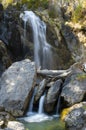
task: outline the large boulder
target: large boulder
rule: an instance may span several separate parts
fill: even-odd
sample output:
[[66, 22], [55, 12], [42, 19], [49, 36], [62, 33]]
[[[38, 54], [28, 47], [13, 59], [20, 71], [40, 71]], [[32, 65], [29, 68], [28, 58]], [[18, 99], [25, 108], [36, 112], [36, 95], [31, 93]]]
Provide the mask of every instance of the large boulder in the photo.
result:
[[45, 96], [44, 108], [47, 113], [49, 113], [53, 112], [53, 111], [55, 107], [56, 102], [58, 99], [60, 93], [62, 82], [62, 80], [60, 79], [55, 82], [54, 83], [49, 89], [46, 97]]
[[73, 70], [74, 72], [66, 78], [65, 82], [64, 83], [61, 95], [62, 102], [64, 106], [71, 106], [76, 103], [78, 103], [86, 99], [86, 73], [85, 73], [78, 69], [78, 65], [77, 67], [76, 65], [77, 68], [73, 68]]
[[66, 125], [66, 129], [69, 130], [85, 130], [86, 128], [86, 102], [78, 104], [77, 104], [69, 108], [66, 108], [70, 110], [69, 111], [67, 115], [65, 116], [64, 120]]
[[27, 59], [19, 62], [14, 63], [10, 68], [9, 66], [9, 69], [4, 72], [0, 80], [0, 106], [1, 110], [2, 108], [6, 109], [4, 110], [10, 112], [12, 115], [17, 116], [22, 116], [24, 113], [28, 105], [30, 99], [31, 93], [34, 87], [35, 79], [36, 75], [36, 71], [34, 62], [31, 62], [31, 61]]

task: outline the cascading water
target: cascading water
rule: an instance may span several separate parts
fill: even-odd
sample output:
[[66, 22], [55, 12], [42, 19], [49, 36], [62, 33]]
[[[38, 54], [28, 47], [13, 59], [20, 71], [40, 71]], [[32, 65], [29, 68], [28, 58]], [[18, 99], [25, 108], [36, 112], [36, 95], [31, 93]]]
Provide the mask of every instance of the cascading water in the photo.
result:
[[56, 115], [60, 116], [59, 115], [60, 103], [61, 98], [59, 94], [57, 105], [56, 110]]
[[43, 106], [45, 97], [45, 93], [43, 96], [41, 96], [39, 103], [39, 105], [38, 112], [34, 112], [32, 111], [34, 98], [34, 93], [32, 99], [30, 103], [29, 109], [26, 115], [28, 117], [20, 118], [28, 122], [39, 122], [47, 120], [52, 120], [53, 118], [48, 116], [45, 114], [44, 113]]
[[39, 102], [39, 106], [38, 113], [41, 114], [44, 112], [43, 108], [45, 96], [45, 94], [42, 96], [41, 97]]
[[[55, 64], [55, 61], [53, 61], [52, 49], [53, 49], [51, 45], [47, 43], [46, 36], [46, 24], [42, 21], [41, 21], [39, 17], [38, 17], [31, 11], [23, 11], [25, 12], [20, 15], [20, 17], [24, 22], [24, 39], [26, 39], [26, 32], [27, 34], [26, 25], [28, 21], [32, 29], [33, 33], [34, 50], [34, 58], [37, 68], [41, 67], [41, 69], [53, 69], [53, 64]], [[53, 118], [52, 116], [48, 116], [45, 114], [44, 113], [43, 107], [45, 96], [45, 94], [40, 98], [38, 112], [35, 112], [35, 113], [32, 111], [33, 107], [34, 97], [35, 93], [34, 93], [31, 100], [28, 111], [26, 115], [28, 116], [23, 118], [25, 119], [24, 120], [28, 122], [38, 122], [46, 120], [52, 120]]]
[[25, 29], [24, 33], [24, 37], [26, 37], [26, 24], [28, 21], [32, 29], [33, 33], [34, 50], [34, 58], [37, 68], [41, 67], [43, 69], [52, 69], [53, 67], [54, 62], [53, 64], [52, 50], [52, 46], [51, 45], [47, 43], [46, 36], [46, 24], [42, 21], [41, 21], [39, 17], [38, 17], [31, 11], [23, 11], [25, 12], [21, 14], [20, 17], [21, 18], [23, 19], [24, 23], [24, 31]]
[[27, 116], [33, 114], [33, 105], [35, 93], [36, 89], [35, 88], [30, 102], [28, 112], [26, 114]]

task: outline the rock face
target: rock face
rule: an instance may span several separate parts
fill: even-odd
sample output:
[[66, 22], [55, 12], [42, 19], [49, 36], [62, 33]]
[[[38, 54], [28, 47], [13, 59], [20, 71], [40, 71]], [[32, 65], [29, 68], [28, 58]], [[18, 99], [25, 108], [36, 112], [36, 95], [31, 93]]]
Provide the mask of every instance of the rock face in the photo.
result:
[[[20, 33], [18, 29], [18, 18], [17, 20], [18, 16], [18, 11], [16, 11], [12, 8], [12, 10], [11, 8], [9, 12], [9, 9], [4, 11], [3, 12], [3, 16], [1, 20], [0, 21], [0, 40], [2, 40], [6, 45], [10, 51], [10, 53], [13, 59], [17, 59], [18, 57], [18, 60], [21, 55], [22, 57], [22, 49], [21, 38]], [[17, 13], [15, 15], [14, 11], [15, 12]], [[11, 13], [12, 11], [12, 15]], [[15, 37], [15, 41], [14, 39]]]
[[0, 75], [1, 75], [3, 71], [11, 65], [11, 59], [8, 53], [8, 51], [4, 43], [0, 40]]
[[82, 108], [77, 108], [75, 109], [68, 114], [65, 119], [66, 125], [67, 130], [85, 130], [86, 128], [86, 111]]
[[49, 113], [53, 112], [55, 105], [56, 101], [58, 98], [60, 91], [62, 83], [62, 80], [60, 79], [56, 81], [49, 89], [46, 97], [45, 98], [44, 108], [47, 113]]
[[30, 100], [31, 92], [33, 90], [35, 77], [36, 76], [36, 72], [34, 62], [31, 62], [31, 61], [27, 59], [19, 62], [14, 63], [10, 68], [9, 66], [9, 69], [4, 72], [0, 80], [0, 108], [4, 108], [6, 112], [7, 111], [10, 112], [12, 115], [17, 116], [21, 116], [23, 115], [25, 110], [26, 110], [29, 100]]
[[[66, 44], [71, 53], [73, 58], [74, 58], [75, 61], [78, 61], [81, 57], [81, 53], [82, 53], [80, 49], [80, 44], [78, 39], [74, 33], [72, 32], [70, 27], [66, 25], [62, 24], [61, 27], [61, 31], [62, 35], [65, 40], [65, 44]], [[77, 50], [77, 48], [78, 48], [78, 49]]]
[[0, 2], [0, 22], [2, 20], [3, 16], [3, 6]]
[[64, 86], [62, 90], [61, 97], [64, 104], [65, 105], [70, 106], [74, 104], [83, 101], [81, 100], [85, 100], [86, 96], [86, 73], [82, 72], [76, 72], [74, 73], [68, 77], [67, 77], [63, 86]]

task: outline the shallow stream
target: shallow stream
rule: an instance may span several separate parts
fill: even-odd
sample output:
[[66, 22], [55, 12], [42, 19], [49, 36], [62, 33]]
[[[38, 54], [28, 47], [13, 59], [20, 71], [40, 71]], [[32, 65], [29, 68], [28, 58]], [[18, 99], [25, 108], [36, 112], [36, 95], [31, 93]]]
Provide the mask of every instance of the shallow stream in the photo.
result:
[[50, 120], [46, 121], [38, 122], [23, 122], [25, 126], [26, 130], [65, 130], [65, 125], [62, 121], [55, 119], [52, 120], [48, 121]]

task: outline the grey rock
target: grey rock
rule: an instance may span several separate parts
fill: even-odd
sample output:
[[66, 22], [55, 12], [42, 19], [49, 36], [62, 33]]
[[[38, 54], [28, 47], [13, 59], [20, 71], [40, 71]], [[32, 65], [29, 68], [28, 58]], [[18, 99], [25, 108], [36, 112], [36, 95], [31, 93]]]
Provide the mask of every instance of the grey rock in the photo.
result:
[[64, 86], [62, 90], [61, 97], [63, 100], [63, 104], [67, 105], [65, 106], [70, 106], [76, 103], [78, 103], [82, 101], [85, 97], [86, 91], [86, 74], [82, 72], [77, 73], [79, 72], [75, 73], [72, 74], [68, 77], [66, 79], [63, 86]]
[[66, 124], [66, 126], [67, 130], [85, 130], [86, 128], [86, 115], [84, 118], [84, 114], [85, 110], [82, 108], [77, 108], [73, 110], [66, 116], [65, 120]]
[[2, 111], [1, 113], [0, 111], [0, 128], [3, 128], [7, 125], [8, 121], [12, 121], [16, 119], [12, 116], [12, 115], [7, 112]]
[[19, 122], [15, 121], [9, 121], [7, 125], [7, 128], [3, 129], [5, 130], [25, 130], [25, 128], [23, 124]]
[[33, 90], [34, 85], [36, 76], [36, 71], [34, 62], [31, 62], [31, 61], [27, 59], [19, 62], [17, 62], [15, 63], [4, 72], [0, 80], [0, 108], [4, 108], [6, 112], [7, 111], [9, 112], [14, 116], [22, 116], [24, 113], [26, 109], [30, 99], [32, 90]]
[[60, 79], [55, 82], [54, 83], [49, 89], [46, 97], [45, 98], [44, 107], [45, 111], [49, 113], [53, 111], [55, 106], [55, 104], [59, 96], [60, 91], [62, 83], [62, 80]]
[[46, 79], [43, 79], [40, 83], [37, 89], [37, 90], [36, 94], [34, 98], [34, 102], [37, 102], [39, 100], [43, 93], [45, 89], [46, 85]]

